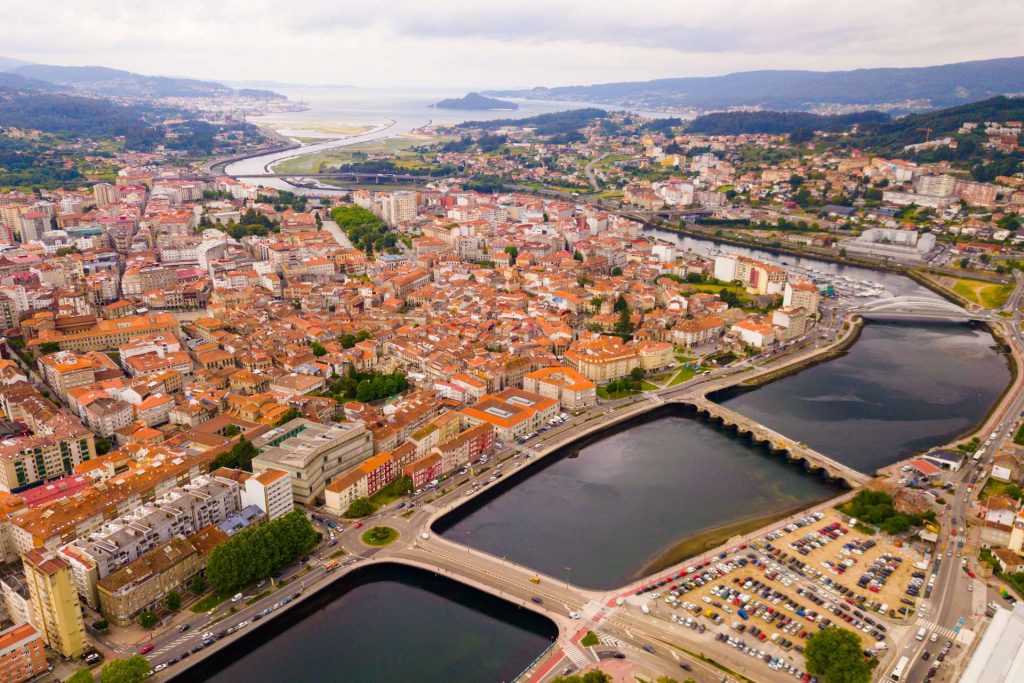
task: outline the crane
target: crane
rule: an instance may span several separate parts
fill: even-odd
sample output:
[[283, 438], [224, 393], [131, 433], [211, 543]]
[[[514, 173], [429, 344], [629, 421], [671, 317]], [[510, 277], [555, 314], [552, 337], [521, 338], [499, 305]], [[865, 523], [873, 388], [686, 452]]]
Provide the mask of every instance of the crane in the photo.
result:
[[926, 132], [926, 137], [925, 142], [928, 142], [930, 139], [930, 135], [933, 130], [932, 128], [923, 127], [921, 128], [917, 128], [918, 131], [922, 131]]

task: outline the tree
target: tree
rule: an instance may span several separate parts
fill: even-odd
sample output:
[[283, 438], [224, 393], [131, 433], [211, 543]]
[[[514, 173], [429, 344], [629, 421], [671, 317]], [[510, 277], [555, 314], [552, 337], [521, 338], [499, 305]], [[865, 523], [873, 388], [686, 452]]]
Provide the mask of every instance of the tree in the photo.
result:
[[313, 340], [310, 344], [311, 350], [315, 357], [320, 357], [326, 355], [327, 351], [325, 347], [319, 343]]
[[234, 424], [230, 424], [225, 428], [223, 433], [225, 437], [232, 438], [242, 433], [241, 429], [238, 425]]
[[620, 294], [617, 298], [612, 309], [616, 312], [620, 312], [624, 310], [628, 309], [628, 303], [624, 296]]
[[970, 261], [969, 257], [964, 257], [959, 260], [959, 267], [962, 269], [967, 269], [970, 263]]
[[152, 629], [157, 623], [157, 615], [151, 610], [145, 610], [139, 614], [138, 621], [143, 628]]
[[623, 274], [623, 270], [621, 267], [617, 266], [612, 269], [611, 274], [613, 276], [620, 276]]
[[188, 587], [191, 592], [195, 594], [200, 594], [206, 589], [206, 583], [205, 578], [200, 574], [196, 574], [189, 583]]
[[138, 683], [144, 680], [149, 674], [151, 666], [148, 660], [140, 655], [133, 655], [125, 659], [117, 659], [104, 666], [100, 675], [100, 683]]
[[519, 251], [517, 247], [513, 245], [505, 246], [504, 252], [510, 255], [512, 264], [513, 262], [514, 264], [519, 253]]
[[45, 342], [40, 344], [38, 348], [38, 353], [41, 355], [45, 355], [57, 352], [60, 350], [60, 346], [58, 342]]
[[65, 683], [94, 683], [94, 678], [92, 672], [88, 669], [80, 669], [66, 679]]
[[167, 594], [165, 601], [167, 609], [173, 612], [181, 608], [182, 599], [180, 593], [172, 591]]
[[350, 518], [364, 517], [374, 513], [377, 509], [368, 498], [362, 497], [354, 499], [344, 515]]
[[851, 631], [835, 627], [829, 627], [814, 634], [809, 638], [805, 647], [805, 654], [807, 669], [810, 673], [823, 676], [827, 683], [868, 683], [871, 679], [871, 670], [863, 655], [859, 635]]
[[639, 367], [636, 367], [631, 370], [630, 375], [634, 381], [639, 381], [643, 379], [644, 373], [643, 369]]
[[209, 557], [206, 573], [210, 584], [218, 590], [229, 591], [265, 579], [273, 573], [290, 563], [317, 544], [319, 536], [301, 510], [295, 510], [263, 526], [246, 529], [214, 548]]
[[102, 455], [107, 453], [110, 451], [112, 444], [109, 438], [102, 437], [95, 439], [95, 443], [96, 451], [98, 455]]
[[613, 331], [615, 335], [622, 337], [623, 341], [626, 341], [632, 334], [634, 327], [631, 317], [631, 313], [628, 307], [620, 311], [619, 318], [614, 327]]
[[560, 676], [552, 679], [552, 683], [611, 683], [612, 679], [609, 675], [599, 670], [592, 670], [580, 675]]
[[[275, 428], [287, 423], [301, 416], [301, 414], [296, 408], [291, 408], [279, 418], [275, 424]], [[252, 456], [255, 457], [255, 452]], [[250, 462], [251, 458], [249, 458]]]
[[579, 262], [583, 262], [584, 258], [583, 254], [578, 250], [574, 250], [573, 259]]

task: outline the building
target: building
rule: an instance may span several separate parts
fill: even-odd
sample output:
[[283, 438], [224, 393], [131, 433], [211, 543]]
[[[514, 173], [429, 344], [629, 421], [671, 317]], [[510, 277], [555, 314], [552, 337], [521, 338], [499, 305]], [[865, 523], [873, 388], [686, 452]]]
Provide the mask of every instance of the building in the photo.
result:
[[24, 570], [29, 589], [32, 611], [36, 616], [43, 639], [49, 647], [62, 656], [76, 659], [86, 648], [84, 624], [78, 593], [68, 562], [54, 552], [40, 547], [23, 555]]
[[245, 480], [242, 492], [242, 503], [243, 507], [254, 505], [260, 508], [266, 516], [268, 521], [273, 521], [294, 509], [294, 504], [291, 477], [287, 471], [272, 468], [268, 468]]
[[362, 420], [325, 425], [301, 418], [297, 418], [280, 427], [271, 430], [252, 442], [260, 452], [252, 461], [253, 471], [257, 474], [269, 468], [285, 471], [290, 475], [294, 499], [301, 504], [311, 504], [323, 493], [326, 483], [339, 474], [363, 462], [373, 454], [373, 441]]
[[590, 380], [575, 369], [567, 367], [546, 367], [524, 375], [524, 382], [523, 386], [526, 391], [538, 394], [545, 397], [557, 400], [565, 410], [578, 410], [596, 404], [596, 383]]
[[997, 607], [988, 628], [975, 650], [958, 683], [1015, 683], [1024, 679], [1024, 602], [1017, 602], [1012, 611]]
[[183, 486], [170, 490], [150, 503], [140, 505], [129, 513], [111, 520], [95, 531], [74, 541], [61, 552], [70, 566], [78, 591], [87, 604], [94, 608], [98, 606], [98, 583], [102, 580], [176, 537], [190, 535], [207, 526], [221, 523], [241, 511], [239, 483], [234, 480], [215, 476], [202, 476]]
[[809, 315], [813, 315], [818, 309], [820, 298], [820, 294], [816, 284], [809, 282], [789, 282], [788, 280], [784, 289], [783, 296], [783, 307], [799, 307], [807, 311]]
[[70, 351], [61, 351], [39, 357], [37, 361], [37, 367], [44, 380], [64, 402], [68, 401], [68, 390], [82, 386], [91, 386], [95, 381], [95, 367], [92, 360]]
[[936, 249], [936, 236], [931, 233], [920, 234], [915, 230], [907, 230], [883, 228], [870, 228], [865, 230], [858, 237], [841, 240], [836, 246], [848, 254], [870, 257], [876, 259], [890, 259], [902, 262], [921, 263]]
[[45, 652], [45, 644], [39, 631], [30, 624], [22, 623], [0, 631], [0, 683], [20, 683], [47, 672], [48, 668]]
[[345, 514], [352, 502], [359, 498], [368, 498], [367, 478], [366, 473], [356, 467], [331, 481], [325, 488], [325, 508], [332, 514], [340, 516]]
[[559, 410], [558, 401], [544, 396], [513, 388], [508, 388], [497, 394], [484, 396], [481, 400], [463, 409], [462, 413], [473, 424], [489, 424], [494, 430], [494, 438], [507, 443], [541, 427], [558, 414]]
[[635, 349], [622, 343], [619, 338], [607, 336], [588, 340], [577, 340], [565, 353], [565, 360], [582, 375], [593, 382], [602, 383], [628, 376], [633, 369], [640, 366], [640, 360]]
[[170, 312], [99, 320], [94, 325], [81, 331], [40, 330], [40, 336], [30, 343], [36, 345], [48, 342], [57, 342], [61, 350], [92, 351], [113, 350], [139, 336], [164, 333], [178, 334], [179, 328], [178, 322]]
[[98, 585], [99, 608], [104, 617], [118, 626], [129, 626], [140, 612], [146, 609], [156, 609], [170, 592], [182, 592], [190, 580], [204, 569], [209, 551], [218, 544], [228, 540], [229, 536], [215, 526], [210, 526], [189, 537], [178, 536], [155, 548], [123, 568], [100, 581]]
[[416, 192], [400, 191], [386, 194], [381, 198], [381, 218], [391, 227], [395, 227], [411, 221], [416, 218]]
[[716, 343], [723, 334], [725, 322], [723, 318], [713, 315], [705, 315], [691, 319], [682, 321], [672, 329], [672, 341], [676, 346], [693, 347]]

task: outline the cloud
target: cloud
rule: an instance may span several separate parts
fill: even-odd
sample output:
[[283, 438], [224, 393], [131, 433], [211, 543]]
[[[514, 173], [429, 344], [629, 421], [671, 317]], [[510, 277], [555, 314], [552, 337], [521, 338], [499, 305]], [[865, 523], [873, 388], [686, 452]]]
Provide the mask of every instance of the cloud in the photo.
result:
[[100, 64], [146, 72], [211, 78], [470, 87], [573, 84], [726, 73], [731, 71], [773, 68], [840, 69], [879, 66], [911, 66], [1015, 55], [1021, 51], [1020, 26], [1024, 24], [1024, 3], [1008, 0], [978, 0], [965, 9], [961, 0], [650, 0], [520, 0], [497, 2], [493, 0], [368, 0], [358, 3], [330, 0], [218, 0], [149, 0], [109, 0], [101, 5], [80, 0], [49, 0], [43, 3], [2, 3], [0, 12], [0, 53], [44, 63]]

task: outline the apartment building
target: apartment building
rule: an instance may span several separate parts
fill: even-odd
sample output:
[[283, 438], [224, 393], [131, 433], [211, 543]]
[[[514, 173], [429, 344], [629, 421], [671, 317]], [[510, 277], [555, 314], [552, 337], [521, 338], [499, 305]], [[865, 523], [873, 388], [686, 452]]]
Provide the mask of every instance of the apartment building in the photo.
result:
[[76, 658], [86, 649], [85, 628], [79, 598], [69, 564], [57, 554], [44, 548], [38, 548], [23, 555], [23, 566], [29, 590], [32, 611], [35, 615], [44, 641], [57, 653], [68, 658]]
[[462, 412], [471, 424], [489, 424], [494, 430], [494, 437], [500, 441], [508, 443], [542, 426], [559, 413], [559, 404], [557, 400], [514, 388], [510, 388], [496, 394], [486, 395], [478, 402], [465, 408]]
[[287, 472], [290, 476], [294, 499], [301, 504], [310, 504], [323, 494], [325, 485], [337, 475], [368, 459], [373, 453], [373, 441], [362, 420], [324, 425], [300, 417], [272, 430], [252, 442], [260, 452], [252, 461], [253, 472], [257, 474], [271, 468]]
[[102, 351], [115, 349], [141, 335], [168, 333], [177, 335], [180, 329], [177, 321], [170, 312], [135, 316], [128, 316], [107, 320], [99, 320], [92, 327], [79, 331], [41, 330], [39, 336], [29, 344], [35, 346], [48, 342], [57, 342], [62, 350], [91, 351]]
[[577, 340], [565, 353], [565, 361], [590, 381], [602, 383], [628, 376], [633, 369], [639, 366], [639, 359], [636, 350], [622, 343], [620, 339], [611, 336], [587, 340]]
[[51, 387], [61, 400], [67, 402], [68, 390], [83, 386], [91, 386], [95, 381], [95, 366], [91, 359], [70, 351], [62, 351], [37, 358], [37, 367], [47, 385]]
[[592, 381], [575, 369], [567, 367], [549, 367], [540, 369], [525, 375], [523, 387], [526, 391], [538, 394], [558, 401], [562, 407], [568, 410], [577, 410], [596, 404], [596, 383]]
[[95, 608], [99, 605], [98, 582], [133, 562], [174, 537], [191, 535], [203, 527], [219, 524], [242, 509], [239, 483], [233, 480], [210, 476], [197, 477], [192, 483], [167, 492], [152, 502], [140, 506], [128, 514], [112, 520], [99, 529], [82, 538], [73, 541], [65, 550], [64, 556], [71, 568], [79, 593], [88, 605]]
[[216, 526], [209, 526], [187, 537], [175, 537], [146, 553], [130, 564], [97, 582], [99, 611], [110, 621], [119, 626], [130, 626], [142, 610], [158, 608], [170, 592], [182, 592], [189, 582], [205, 568], [207, 558], [212, 549], [230, 537]]
[[28, 623], [21, 623], [0, 631], [0, 683], [22, 683], [47, 672], [48, 664], [46, 658], [44, 640], [38, 630]]
[[260, 508], [266, 516], [268, 521], [273, 521], [294, 509], [294, 501], [290, 474], [286, 471], [273, 468], [268, 468], [245, 480], [242, 492], [242, 507], [254, 505]]

